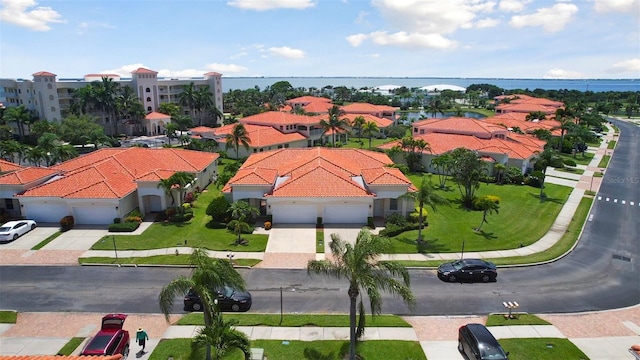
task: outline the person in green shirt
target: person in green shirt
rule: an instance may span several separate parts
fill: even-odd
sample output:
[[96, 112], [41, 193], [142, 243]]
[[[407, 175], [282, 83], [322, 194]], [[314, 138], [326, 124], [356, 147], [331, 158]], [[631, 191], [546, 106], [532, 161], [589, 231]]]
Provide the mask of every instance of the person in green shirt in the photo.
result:
[[146, 332], [143, 328], [138, 328], [137, 332], [136, 333], [136, 340], [138, 343], [142, 348], [139, 352], [144, 353], [146, 342], [149, 338]]

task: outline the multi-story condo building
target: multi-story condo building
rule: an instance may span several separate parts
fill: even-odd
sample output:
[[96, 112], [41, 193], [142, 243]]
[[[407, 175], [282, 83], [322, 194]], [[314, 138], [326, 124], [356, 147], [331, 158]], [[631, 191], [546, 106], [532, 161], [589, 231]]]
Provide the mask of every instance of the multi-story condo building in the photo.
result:
[[[0, 79], [0, 103], [6, 107], [10, 107], [23, 105], [28, 109], [34, 111], [38, 118], [58, 122], [68, 115], [69, 110], [73, 102], [73, 95], [74, 91], [102, 78], [107, 77], [118, 83], [123, 87], [128, 86], [134, 90], [147, 113], [157, 111], [162, 103], [172, 103], [179, 104], [179, 98], [185, 87], [193, 83], [196, 90], [208, 85], [212, 96], [212, 103], [222, 114], [223, 108], [221, 74], [214, 72], [205, 73], [203, 77], [187, 78], [158, 78], [158, 72], [144, 68], [139, 68], [131, 73], [131, 78], [123, 78], [115, 74], [89, 74], [81, 78], [58, 79], [56, 74], [44, 71], [33, 73], [33, 80], [25, 79]], [[113, 128], [108, 114], [100, 113], [95, 113], [99, 122], [104, 126], [106, 134], [111, 134]], [[214, 116], [210, 113], [201, 113], [199, 119]], [[185, 115], [191, 115], [189, 110], [186, 106], [183, 110]]]

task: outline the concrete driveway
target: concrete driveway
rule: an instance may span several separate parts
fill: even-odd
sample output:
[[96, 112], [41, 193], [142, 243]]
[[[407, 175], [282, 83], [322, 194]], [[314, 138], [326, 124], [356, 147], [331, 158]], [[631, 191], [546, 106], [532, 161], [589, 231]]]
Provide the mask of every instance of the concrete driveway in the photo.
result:
[[314, 224], [278, 224], [271, 228], [268, 242], [265, 253], [310, 253], [315, 254], [316, 250], [315, 242], [316, 236], [316, 229]]
[[[96, 225], [76, 225], [74, 228], [63, 233], [40, 250], [87, 250], [104, 236], [109, 234], [106, 226]], [[35, 229], [22, 236], [16, 240], [9, 243], [0, 244], [0, 249], [15, 250], [29, 250], [47, 238], [60, 230], [59, 225], [49, 224], [39, 225]]]
[[25, 234], [14, 241], [8, 243], [4, 243], [0, 244], [0, 249], [23, 250], [29, 250], [53, 234], [59, 230], [59, 227], [43, 226], [38, 224], [38, 227], [31, 231]]

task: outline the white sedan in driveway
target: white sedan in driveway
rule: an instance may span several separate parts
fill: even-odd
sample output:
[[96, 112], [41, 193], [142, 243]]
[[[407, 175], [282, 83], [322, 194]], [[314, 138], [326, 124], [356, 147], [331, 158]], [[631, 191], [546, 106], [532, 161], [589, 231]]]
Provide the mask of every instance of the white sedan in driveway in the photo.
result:
[[15, 240], [19, 237], [36, 228], [36, 222], [32, 220], [19, 220], [17, 221], [11, 221], [4, 224], [0, 227], [0, 242], [7, 242]]

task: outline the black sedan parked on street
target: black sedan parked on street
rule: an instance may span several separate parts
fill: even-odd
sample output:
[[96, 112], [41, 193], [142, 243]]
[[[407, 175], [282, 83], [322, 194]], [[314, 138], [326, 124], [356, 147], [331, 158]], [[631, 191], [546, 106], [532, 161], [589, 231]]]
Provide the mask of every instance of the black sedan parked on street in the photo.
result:
[[479, 259], [463, 259], [450, 262], [439, 265], [437, 272], [438, 276], [441, 280], [452, 282], [480, 281], [484, 282], [495, 281], [497, 277], [497, 268], [493, 263]]
[[[252, 298], [250, 293], [237, 290], [230, 287], [224, 287], [224, 288], [214, 291], [214, 295], [217, 294], [218, 306], [221, 311], [232, 311], [236, 312], [241, 311], [248, 311], [252, 304]], [[184, 298], [184, 311], [202, 311], [203, 306], [200, 298], [191, 288]]]

